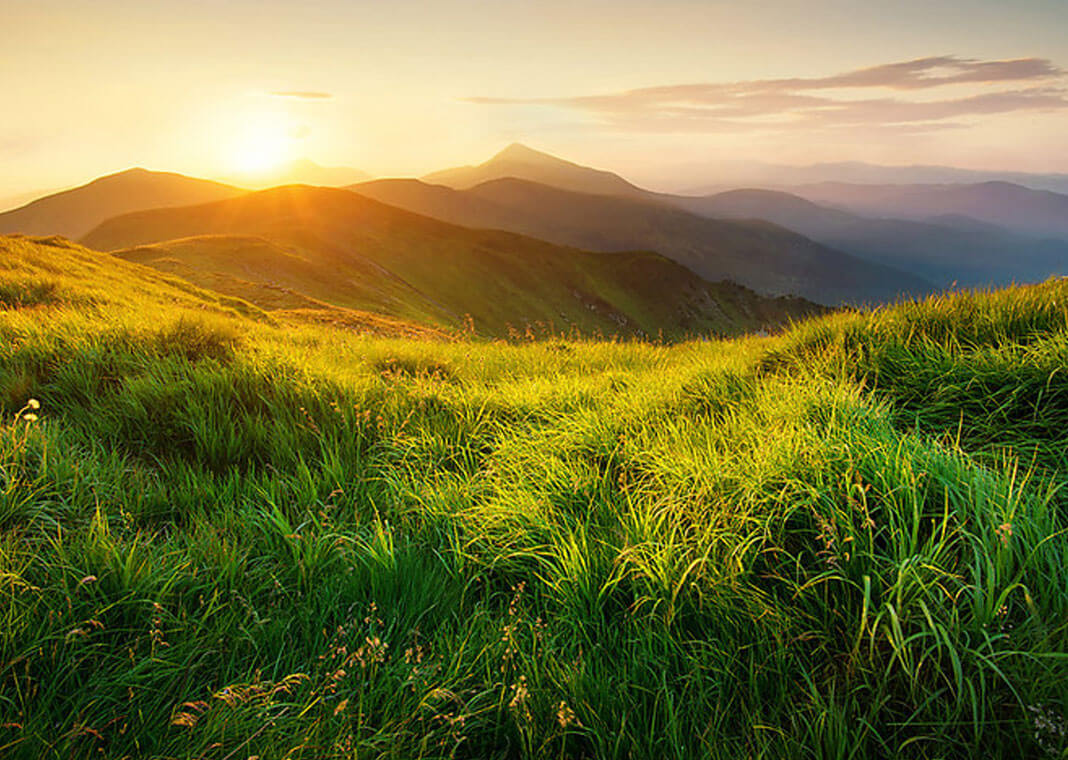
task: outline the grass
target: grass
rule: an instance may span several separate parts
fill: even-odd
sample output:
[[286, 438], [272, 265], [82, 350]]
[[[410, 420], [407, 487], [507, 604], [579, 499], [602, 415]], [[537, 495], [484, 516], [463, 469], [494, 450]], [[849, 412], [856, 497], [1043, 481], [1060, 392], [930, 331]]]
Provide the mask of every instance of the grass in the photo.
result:
[[866, 314], [842, 313], [802, 324], [781, 336], [674, 345], [565, 340], [524, 343], [391, 339], [293, 323], [139, 267], [72, 249], [7, 239], [0, 282], [52, 280], [61, 300], [0, 310], [0, 753], [6, 757], [303, 758], [1063, 757], [1068, 680], [1064, 453], [1068, 440], [1066, 281], [989, 293], [955, 295]]

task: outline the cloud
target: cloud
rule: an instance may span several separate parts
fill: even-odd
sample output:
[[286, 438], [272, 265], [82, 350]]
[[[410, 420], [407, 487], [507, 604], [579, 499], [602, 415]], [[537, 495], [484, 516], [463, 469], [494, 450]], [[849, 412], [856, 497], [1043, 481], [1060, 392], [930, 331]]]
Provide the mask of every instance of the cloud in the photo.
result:
[[825, 77], [758, 80], [657, 86], [606, 94], [550, 98], [471, 97], [464, 100], [472, 104], [549, 106], [586, 114], [602, 124], [628, 131], [720, 132], [745, 130], [786, 131], [879, 125], [913, 133], [966, 126], [967, 122], [953, 121], [971, 117], [1018, 112], [1068, 109], [1068, 72], [1041, 58], [984, 61], [947, 56], [937, 56], [864, 68]]
[[313, 91], [275, 91], [268, 94], [274, 97], [307, 100], [322, 100], [331, 99], [334, 97], [332, 93]]

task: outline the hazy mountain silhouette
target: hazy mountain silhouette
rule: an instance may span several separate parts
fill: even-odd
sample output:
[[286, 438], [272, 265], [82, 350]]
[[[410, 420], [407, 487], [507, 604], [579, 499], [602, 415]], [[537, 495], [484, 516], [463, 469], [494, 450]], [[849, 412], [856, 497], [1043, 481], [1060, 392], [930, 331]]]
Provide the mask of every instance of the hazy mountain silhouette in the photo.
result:
[[468, 166], [434, 172], [422, 178], [425, 183], [442, 185], [458, 189], [467, 189], [491, 180], [507, 178], [516, 178], [584, 193], [607, 195], [640, 195], [646, 192], [616, 174], [576, 164], [530, 148], [515, 142], [487, 161], [477, 166]]
[[1068, 238], [1068, 195], [1042, 190], [1035, 190], [1008, 182], [987, 182], [978, 184], [920, 185], [868, 185], [837, 183], [824, 183], [791, 188], [790, 192], [818, 203], [830, 204], [859, 214], [915, 219], [925, 219], [946, 215], [964, 215], [1029, 235]]
[[1002, 227], [957, 214], [948, 214], [921, 221], [864, 217], [837, 209], [825, 207], [788, 193], [765, 190], [736, 190], [706, 197], [680, 200], [682, 204], [701, 214], [722, 218], [768, 220], [834, 247], [876, 262], [914, 273], [939, 285], [948, 286], [955, 282], [962, 286], [1004, 285], [1014, 281], [1042, 281], [1051, 275], [1068, 273], [1068, 241], [1039, 240], [1014, 233]]
[[128, 212], [152, 208], [181, 206], [229, 198], [247, 192], [240, 188], [174, 173], [149, 171], [140, 167], [95, 179], [88, 184], [41, 198], [19, 208], [0, 215], [0, 233], [19, 233], [37, 235], [59, 235], [77, 239], [108, 218]]
[[375, 182], [354, 186], [351, 190], [425, 215], [468, 226], [502, 228], [562, 244], [601, 251], [652, 250], [669, 257], [709, 280], [727, 279], [769, 294], [796, 294], [821, 303], [884, 302], [904, 293], [929, 292], [933, 286], [920, 278], [834, 250], [772, 223], [727, 221], [707, 218], [676, 207], [652, 194], [630, 197], [583, 194], [518, 179], [494, 180], [463, 191], [406, 181]]
[[767, 299], [733, 283], [710, 283], [660, 254], [637, 252], [609, 255], [562, 247], [503, 231], [473, 230], [424, 217], [342, 190], [292, 185], [198, 206], [137, 212], [106, 221], [83, 239], [86, 246], [119, 252], [120, 256], [188, 277], [191, 281], [271, 307], [299, 308], [293, 296], [429, 323], [459, 327], [470, 314], [478, 331], [499, 336], [533, 323], [553, 324], [555, 329], [635, 335], [738, 332], [775, 324], [820, 310], [802, 299]]
[[[739, 187], [780, 188], [789, 191], [791, 185], [819, 184], [827, 182], [884, 185], [940, 184], [975, 184], [994, 181], [1009, 182], [1033, 189], [1068, 193], [1068, 173], [1039, 173], [965, 169], [954, 167], [931, 165], [888, 166], [852, 161], [819, 163], [802, 166], [793, 166], [750, 161], [727, 160], [707, 163], [696, 169], [692, 166], [674, 167], [676, 177], [672, 177], [667, 167], [656, 172], [658, 179], [667, 186], [678, 187], [691, 195], [705, 195]], [[697, 172], [708, 178], [704, 183], [690, 181], [680, 184], [677, 176], [691, 176]]]

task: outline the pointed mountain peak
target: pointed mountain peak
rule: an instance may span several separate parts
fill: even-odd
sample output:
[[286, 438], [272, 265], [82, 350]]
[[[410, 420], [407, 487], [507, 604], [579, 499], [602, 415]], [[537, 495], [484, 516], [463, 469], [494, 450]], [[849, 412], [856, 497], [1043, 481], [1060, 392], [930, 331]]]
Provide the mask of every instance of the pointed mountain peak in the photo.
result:
[[489, 163], [505, 161], [515, 161], [558, 164], [568, 162], [546, 153], [531, 148], [521, 143], [515, 142], [505, 148], [490, 159]]

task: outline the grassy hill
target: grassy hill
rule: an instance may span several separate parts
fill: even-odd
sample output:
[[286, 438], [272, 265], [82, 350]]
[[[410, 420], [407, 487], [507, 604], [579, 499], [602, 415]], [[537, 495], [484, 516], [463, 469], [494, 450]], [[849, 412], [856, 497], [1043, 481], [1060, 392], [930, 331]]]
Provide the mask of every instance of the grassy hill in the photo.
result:
[[693, 214], [655, 196], [625, 197], [579, 193], [518, 179], [497, 179], [463, 191], [402, 180], [381, 181], [350, 187], [353, 191], [421, 214], [468, 226], [504, 228], [560, 244], [601, 251], [650, 250], [663, 254], [709, 280], [727, 279], [768, 294], [794, 294], [825, 304], [886, 302], [906, 293], [929, 293], [934, 287], [918, 277], [845, 254], [768, 222], [712, 219]]
[[96, 179], [85, 185], [50, 195], [0, 215], [0, 234], [18, 233], [32, 235], [59, 235], [73, 239], [81, 237], [106, 219], [125, 213], [145, 209], [188, 205], [229, 198], [244, 193], [242, 189], [219, 183], [172, 173], [151, 171], [135, 168]]
[[710, 333], [731, 334], [775, 326], [821, 309], [800, 299], [765, 298], [735, 284], [706, 282], [678, 264], [656, 254], [635, 252], [611, 256], [566, 248], [504, 232], [466, 229], [412, 214], [342, 190], [290, 186], [196, 207], [147, 211], [110, 220], [83, 239], [90, 247], [115, 251], [116, 255], [184, 276], [197, 284], [249, 300], [267, 308], [278, 308], [299, 297], [454, 329], [471, 326], [481, 334], [502, 337], [531, 330], [629, 336], [662, 334], [668, 338]]
[[1068, 282], [950, 296], [867, 314], [843, 313], [816, 319], [774, 338], [674, 345], [553, 340], [520, 344], [374, 338], [339, 329], [284, 324], [245, 302], [206, 293], [171, 276], [59, 241], [8, 238], [0, 242], [0, 741], [5, 757], [588, 758], [1039, 757], [1065, 752], [1068, 592], [1064, 580], [1068, 407]]

